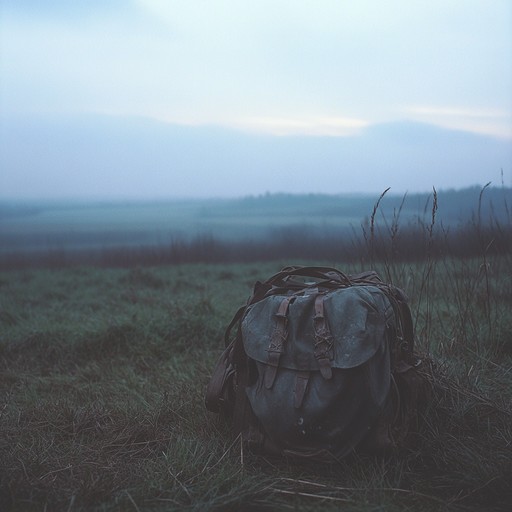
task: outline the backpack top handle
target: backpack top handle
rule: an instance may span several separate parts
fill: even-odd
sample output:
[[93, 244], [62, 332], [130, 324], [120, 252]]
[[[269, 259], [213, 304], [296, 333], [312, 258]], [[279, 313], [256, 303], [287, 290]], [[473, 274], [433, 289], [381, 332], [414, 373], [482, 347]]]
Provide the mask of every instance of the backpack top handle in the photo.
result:
[[[314, 284], [325, 283], [330, 283], [335, 286], [351, 286], [352, 284], [350, 277], [337, 269], [330, 267], [300, 266], [288, 266], [290, 267], [285, 267], [279, 272], [267, 280], [266, 284], [273, 286], [284, 286], [288, 282], [293, 282], [293, 277], [313, 279]], [[304, 282], [302, 286], [306, 286]]]

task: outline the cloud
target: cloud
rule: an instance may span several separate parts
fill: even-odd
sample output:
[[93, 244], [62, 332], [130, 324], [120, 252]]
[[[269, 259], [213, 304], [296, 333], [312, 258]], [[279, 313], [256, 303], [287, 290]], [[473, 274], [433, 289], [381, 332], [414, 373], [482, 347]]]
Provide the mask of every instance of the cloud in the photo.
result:
[[435, 106], [412, 106], [404, 109], [408, 118], [435, 124], [445, 128], [462, 130], [494, 136], [512, 139], [512, 124], [511, 113], [504, 109], [489, 109], [463, 107]]
[[[512, 3], [496, 2], [492, 10], [485, 0], [413, 2], [394, 0], [388, 2], [321, 0], [296, 2], [291, 0], [187, 0], [80, 1], [4, 0], [8, 15], [0, 19], [2, 43], [0, 94], [0, 112], [91, 112], [118, 115], [133, 115], [186, 124], [212, 124], [274, 134], [348, 135], [368, 124], [407, 118], [499, 136], [510, 135], [512, 75], [512, 36], [505, 22], [512, 14]], [[507, 117], [465, 115], [472, 111], [506, 112]], [[428, 105], [457, 105], [458, 112], [437, 111]]]
[[287, 118], [265, 117], [251, 117], [236, 121], [230, 125], [245, 131], [265, 133], [281, 136], [298, 135], [323, 136], [347, 136], [356, 135], [360, 133], [362, 129], [368, 126], [368, 122], [361, 119], [341, 118], [333, 117], [329, 118], [316, 117], [318, 118]]

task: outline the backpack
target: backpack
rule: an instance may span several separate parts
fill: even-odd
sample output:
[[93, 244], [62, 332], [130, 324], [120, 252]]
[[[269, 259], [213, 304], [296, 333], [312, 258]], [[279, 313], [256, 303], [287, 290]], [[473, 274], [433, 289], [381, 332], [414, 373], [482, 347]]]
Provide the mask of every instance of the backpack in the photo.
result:
[[350, 276], [330, 267], [287, 267], [264, 282], [256, 282], [252, 296], [236, 313], [225, 333], [225, 349], [218, 361], [206, 390], [206, 408], [230, 421], [236, 433], [240, 433], [245, 444], [255, 452], [318, 461], [337, 461], [356, 450], [369, 453], [385, 453], [404, 444], [409, 434], [417, 429], [420, 405], [425, 403], [428, 395], [426, 381], [419, 370], [423, 362], [414, 355], [413, 323], [405, 294], [399, 288], [383, 282], [374, 271]]

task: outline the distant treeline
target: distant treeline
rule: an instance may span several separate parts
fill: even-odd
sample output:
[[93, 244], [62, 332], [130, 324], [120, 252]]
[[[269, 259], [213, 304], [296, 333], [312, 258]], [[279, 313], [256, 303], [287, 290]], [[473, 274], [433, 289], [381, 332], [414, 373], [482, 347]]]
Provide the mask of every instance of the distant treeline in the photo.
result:
[[[254, 228], [256, 222], [248, 222], [245, 234], [230, 238], [210, 232], [171, 235], [165, 241], [140, 243], [126, 242], [130, 233], [120, 232], [116, 246], [94, 245], [94, 235], [82, 233], [72, 235], [84, 243], [66, 246], [61, 234], [57, 247], [43, 247], [39, 250], [22, 250], [4, 251], [0, 253], [0, 269], [10, 269], [35, 267], [56, 267], [80, 264], [106, 266], [158, 265], [184, 263], [243, 262], [285, 260], [361, 261], [366, 265], [374, 261], [414, 261], [445, 256], [471, 257], [483, 254], [512, 254], [512, 220], [510, 206], [512, 202], [512, 189], [503, 188], [475, 187], [469, 189], [400, 197], [384, 195], [368, 204], [369, 197], [345, 196], [341, 199], [335, 196], [272, 194], [235, 200], [213, 201], [197, 204], [199, 215], [211, 220], [224, 217], [230, 222], [236, 221], [238, 229], [244, 226], [244, 219], [258, 219], [260, 227], [265, 224], [261, 217], [284, 219], [282, 223], [268, 224], [264, 233]], [[323, 217], [336, 218], [361, 218], [359, 224], [319, 223], [320, 211]], [[304, 212], [308, 212], [312, 222], [294, 221], [305, 218]]]
[[[371, 214], [377, 198], [371, 195], [353, 194], [302, 194], [271, 193], [262, 195], [252, 196], [209, 204], [201, 209], [202, 217], [231, 217], [235, 216], [250, 217], [279, 217], [285, 215], [289, 217], [302, 217], [306, 215], [312, 218], [326, 217], [339, 218], [356, 218], [363, 219]], [[483, 187], [477, 186], [460, 189], [451, 189], [435, 192], [439, 207], [436, 214], [439, 221], [446, 225], [456, 225], [467, 221], [479, 213], [481, 224], [497, 220], [501, 222], [508, 221], [510, 216], [509, 205], [512, 205], [512, 187], [492, 187], [487, 185]], [[399, 212], [402, 219], [415, 220], [428, 217], [431, 211], [434, 192], [397, 195], [389, 189], [379, 207], [379, 216], [389, 219]]]

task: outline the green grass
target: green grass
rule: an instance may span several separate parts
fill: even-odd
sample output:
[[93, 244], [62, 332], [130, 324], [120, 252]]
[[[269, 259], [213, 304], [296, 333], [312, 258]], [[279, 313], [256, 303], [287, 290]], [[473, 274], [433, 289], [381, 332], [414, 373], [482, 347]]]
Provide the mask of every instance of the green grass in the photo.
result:
[[[223, 346], [223, 332], [237, 308], [245, 302], [255, 281], [266, 278], [290, 262], [236, 265], [190, 265], [121, 269], [74, 267], [55, 270], [29, 270], [0, 273], [0, 510], [26, 511], [59, 510], [138, 511], [195, 510], [328, 510], [368, 511], [385, 510], [508, 510], [512, 499], [512, 262], [509, 255], [491, 259], [429, 260], [420, 264], [376, 265], [379, 272], [407, 290], [415, 319], [419, 351], [430, 353], [437, 365], [433, 398], [421, 431], [422, 443], [413, 450], [403, 450], [385, 459], [355, 456], [333, 466], [310, 466], [258, 457], [241, 449], [240, 441], [204, 407], [203, 394], [214, 364]], [[342, 270], [353, 273], [368, 266], [335, 264]]]

